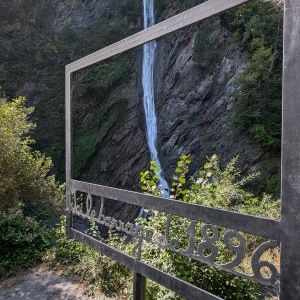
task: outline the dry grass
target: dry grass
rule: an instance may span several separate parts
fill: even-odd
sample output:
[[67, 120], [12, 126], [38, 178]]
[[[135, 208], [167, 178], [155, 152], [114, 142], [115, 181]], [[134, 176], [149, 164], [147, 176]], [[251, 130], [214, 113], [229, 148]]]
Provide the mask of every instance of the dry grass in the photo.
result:
[[[280, 251], [279, 247], [275, 247], [277, 248], [269, 249], [264, 252], [260, 259], [261, 261], [264, 260], [269, 262], [273, 264], [276, 268], [279, 273], [280, 267]], [[244, 259], [240, 265], [241, 270], [247, 274], [253, 274], [252, 269], [251, 262], [252, 252], [250, 257], [250, 254], [246, 254]], [[261, 268], [261, 274], [265, 277], [269, 277], [271, 274], [269, 268], [265, 267]]]

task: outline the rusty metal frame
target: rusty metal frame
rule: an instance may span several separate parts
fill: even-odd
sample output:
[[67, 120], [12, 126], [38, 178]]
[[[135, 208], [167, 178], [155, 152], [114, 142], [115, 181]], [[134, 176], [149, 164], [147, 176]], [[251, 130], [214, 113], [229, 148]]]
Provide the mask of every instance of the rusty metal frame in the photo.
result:
[[280, 299], [287, 300], [300, 299], [300, 172], [300, 135], [299, 130], [300, 110], [300, 5], [297, 0], [285, 0], [284, 7], [284, 52], [283, 75], [283, 114], [282, 137], [282, 204], [281, 217], [280, 221], [186, 203], [169, 199], [167, 200], [139, 193], [78, 181], [72, 179], [72, 115], [71, 111], [72, 99], [72, 76], [74, 72], [160, 37], [251, 0], [210, 0], [178, 15], [74, 62], [66, 66], [65, 88], [66, 108], [66, 186], [67, 208], [67, 234], [133, 270], [134, 274], [134, 299], [145, 299], [145, 292], [146, 278], [151, 279], [168, 288], [190, 299], [220, 299], [219, 297], [176, 278], [106, 245], [99, 241], [72, 228], [72, 192], [78, 191], [145, 207], [177, 215], [215, 225], [266, 237], [280, 242], [281, 250], [280, 283]]

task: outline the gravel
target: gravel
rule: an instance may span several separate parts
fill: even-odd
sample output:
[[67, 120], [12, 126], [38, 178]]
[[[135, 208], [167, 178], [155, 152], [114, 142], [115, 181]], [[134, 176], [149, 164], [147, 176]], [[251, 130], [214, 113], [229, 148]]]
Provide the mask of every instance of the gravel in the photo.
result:
[[99, 295], [96, 297], [90, 297], [84, 294], [84, 290], [80, 284], [62, 275], [62, 271], [47, 271], [37, 268], [26, 273], [18, 275], [1, 282], [0, 283], [0, 300], [62, 300], [60, 299], [69, 300], [111, 300], [114, 298], [109, 298], [103, 295]]

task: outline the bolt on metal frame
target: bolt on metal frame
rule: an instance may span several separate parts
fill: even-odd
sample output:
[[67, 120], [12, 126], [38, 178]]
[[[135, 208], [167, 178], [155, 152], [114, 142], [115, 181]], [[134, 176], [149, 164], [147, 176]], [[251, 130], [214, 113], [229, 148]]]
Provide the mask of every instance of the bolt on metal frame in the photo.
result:
[[[74, 229], [72, 224], [73, 214], [81, 215], [72, 204], [73, 191], [78, 191], [145, 207], [188, 218], [192, 220], [191, 225], [198, 220], [210, 224], [232, 229], [228, 236], [234, 231], [240, 231], [266, 237], [280, 243], [281, 258], [280, 267], [280, 299], [285, 300], [300, 299], [300, 132], [299, 128], [300, 116], [300, 5], [299, 0], [284, 0], [284, 46], [283, 69], [283, 83], [282, 142], [282, 159], [281, 192], [282, 204], [280, 221], [191, 204], [169, 199], [164, 199], [139, 193], [78, 181], [72, 179], [72, 77], [74, 72], [168, 34], [182, 28], [200, 21], [251, 0], [210, 0], [136, 34], [78, 60], [66, 66], [65, 86], [66, 112], [66, 186], [67, 208], [67, 234], [133, 270], [134, 274], [134, 299], [145, 299], [146, 278], [153, 280], [166, 287], [190, 299], [221, 299], [210, 293], [163, 272], [142, 262], [137, 259], [112, 248], [97, 240]], [[260, 261], [258, 260], [253, 266], [256, 270], [257, 276], [260, 277]], [[182, 251], [189, 257], [195, 257], [192, 252]], [[270, 241], [274, 247], [276, 242]], [[213, 265], [210, 261], [206, 259], [209, 264]], [[233, 267], [229, 271], [233, 273]], [[237, 251], [237, 256], [241, 254]]]

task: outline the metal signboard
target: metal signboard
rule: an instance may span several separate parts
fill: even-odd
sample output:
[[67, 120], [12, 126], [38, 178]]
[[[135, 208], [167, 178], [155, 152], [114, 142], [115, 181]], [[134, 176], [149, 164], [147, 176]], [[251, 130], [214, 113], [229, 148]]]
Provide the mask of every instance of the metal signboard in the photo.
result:
[[[72, 63], [66, 66], [65, 96], [66, 100], [66, 171], [67, 215], [67, 235], [87, 245], [134, 271], [134, 299], [145, 299], [146, 277], [190, 299], [221, 299], [214, 295], [149, 265], [141, 260], [144, 243], [150, 243], [158, 247], [166, 248], [174, 252], [245, 278], [258, 281], [265, 285], [271, 285], [280, 279], [280, 298], [285, 300], [300, 299], [300, 159], [300, 135], [299, 131], [300, 107], [300, 8], [298, 0], [284, 0], [284, 48], [283, 81], [282, 158], [282, 199], [281, 220], [276, 220], [217, 209], [170, 199], [165, 199], [140, 193], [74, 180], [72, 174], [72, 74], [77, 71], [192, 24], [249, 1], [247, 0], [209, 0], [193, 8]], [[103, 203], [110, 199], [120, 201], [124, 203], [136, 205], [166, 213], [167, 219], [164, 236], [155, 238], [152, 230], [126, 223], [103, 214]], [[130, 256], [109, 246], [102, 242], [73, 228], [73, 216], [78, 216], [131, 236], [137, 241]], [[264, 241], [253, 251], [251, 259], [252, 275], [241, 273], [237, 267], [242, 261], [245, 255], [245, 240], [240, 232], [248, 233], [264, 237]], [[189, 246], [185, 249], [180, 248], [178, 240], [169, 236], [173, 216], [180, 216], [190, 220], [186, 231], [189, 237]], [[220, 234], [218, 227], [223, 227], [222, 238], [226, 247], [235, 253], [235, 258], [228, 263], [218, 264], [215, 260], [218, 249], [215, 243]], [[271, 262], [260, 259], [265, 250], [280, 246], [281, 262], [279, 271]], [[201, 233], [202, 241], [195, 241], [195, 227], [197, 222], [202, 222]], [[93, 203], [96, 198], [101, 202], [100, 209], [96, 211]], [[78, 203], [77, 192], [83, 193], [85, 201]], [[264, 276], [261, 272], [262, 268], [268, 268], [270, 276]], [[233, 238], [237, 239], [238, 245], [231, 242]], [[203, 250], [209, 249], [209, 254]]]

